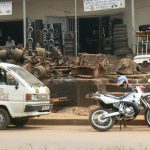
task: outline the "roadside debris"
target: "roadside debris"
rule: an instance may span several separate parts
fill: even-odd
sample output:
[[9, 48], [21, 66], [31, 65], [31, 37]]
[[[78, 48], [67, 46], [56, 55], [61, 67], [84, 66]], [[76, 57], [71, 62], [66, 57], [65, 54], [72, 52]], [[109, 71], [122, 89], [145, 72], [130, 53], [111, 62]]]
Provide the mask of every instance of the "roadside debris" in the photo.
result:
[[125, 59], [121, 59], [117, 67], [116, 72], [118, 74], [130, 75], [135, 74], [145, 73], [141, 66], [136, 63], [132, 60], [131, 59], [123, 58]]
[[[33, 51], [29, 51], [24, 49], [20, 43], [14, 50], [8, 51], [4, 49], [0, 49], [0, 59], [1, 61], [10, 62], [14, 63], [19, 64], [40, 79], [55, 78], [71, 77], [92, 78], [98, 78], [102, 76], [106, 75], [110, 73], [111, 64], [109, 62], [108, 58], [103, 54], [94, 54], [80, 53], [78, 57], [74, 60], [70, 57], [64, 57], [60, 49], [59, 49], [55, 47], [51, 47], [48, 52], [43, 48], [37, 48]], [[143, 69], [138, 65], [136, 63], [129, 59], [122, 59], [119, 64], [116, 70], [117, 75], [118, 74], [131, 74], [144, 73]]]
[[[80, 56], [78, 58], [77, 56], [76, 63], [77, 66], [71, 68], [71, 72], [73, 76], [89, 78], [97, 78], [106, 73], [108, 73], [109, 69], [109, 62], [107, 58], [104, 54], [94, 55], [93, 56], [90, 54], [83, 53], [78, 55]], [[88, 57], [92, 57], [94, 56], [93, 60], [92, 61], [91, 63], [90, 60], [91, 58]]]

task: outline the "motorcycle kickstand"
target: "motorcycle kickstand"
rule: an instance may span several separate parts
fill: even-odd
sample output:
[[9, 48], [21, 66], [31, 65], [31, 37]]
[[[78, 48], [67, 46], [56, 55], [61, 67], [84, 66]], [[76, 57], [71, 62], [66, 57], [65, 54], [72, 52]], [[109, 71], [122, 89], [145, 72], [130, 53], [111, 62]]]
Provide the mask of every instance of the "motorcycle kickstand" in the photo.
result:
[[[120, 119], [120, 132], [122, 129], [122, 121]], [[124, 124], [124, 127], [127, 128], [126, 120], [123, 120]]]

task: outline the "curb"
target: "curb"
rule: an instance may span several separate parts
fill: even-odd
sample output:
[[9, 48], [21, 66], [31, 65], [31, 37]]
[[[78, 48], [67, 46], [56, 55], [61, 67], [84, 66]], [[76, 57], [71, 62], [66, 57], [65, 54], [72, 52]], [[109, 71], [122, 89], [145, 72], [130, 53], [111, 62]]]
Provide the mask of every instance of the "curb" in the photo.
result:
[[[90, 125], [89, 121], [86, 119], [58, 119], [60, 120], [56, 119], [30, 119], [28, 123], [30, 125]], [[146, 125], [145, 120], [137, 119], [136, 120], [128, 121], [127, 120], [126, 125]], [[121, 122], [117, 122], [118, 126], [120, 123]], [[122, 122], [122, 126], [124, 123], [125, 122]]]

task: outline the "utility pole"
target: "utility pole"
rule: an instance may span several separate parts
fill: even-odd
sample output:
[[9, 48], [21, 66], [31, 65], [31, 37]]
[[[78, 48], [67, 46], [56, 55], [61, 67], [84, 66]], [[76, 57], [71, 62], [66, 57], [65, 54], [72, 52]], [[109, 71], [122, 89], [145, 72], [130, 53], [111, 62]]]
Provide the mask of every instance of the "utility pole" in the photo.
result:
[[75, 0], [75, 55], [77, 58], [78, 52], [77, 53], [78, 49], [77, 46], [78, 48], [77, 43], [78, 45], [77, 38], [78, 35], [77, 30], [77, 0]]
[[135, 55], [136, 50], [135, 43], [135, 1], [133, 0], [131, 0], [131, 7], [132, 21], [132, 46], [133, 52]]
[[23, 26], [24, 40], [24, 48], [26, 48], [26, 0], [23, 0]]

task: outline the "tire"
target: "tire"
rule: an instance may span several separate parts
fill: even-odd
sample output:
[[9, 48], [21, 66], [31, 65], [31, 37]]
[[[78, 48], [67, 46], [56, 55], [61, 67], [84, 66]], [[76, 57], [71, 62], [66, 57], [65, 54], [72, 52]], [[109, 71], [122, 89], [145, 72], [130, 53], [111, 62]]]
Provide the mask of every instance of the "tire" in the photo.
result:
[[131, 52], [129, 51], [122, 51], [124, 50], [120, 51], [122, 50], [118, 51], [120, 50], [116, 51], [115, 50], [114, 54], [119, 56], [131, 54]]
[[30, 118], [13, 118], [12, 120], [12, 124], [16, 125], [15, 126], [20, 128], [21, 127], [25, 126], [27, 123], [29, 119]]
[[114, 33], [113, 38], [113, 39], [124, 38], [128, 38], [127, 34], [117, 34], [115, 35]]
[[115, 27], [113, 28], [118, 28], [122, 27], [127, 28], [127, 25], [125, 24], [118, 24], [113, 26]]
[[9, 114], [5, 109], [1, 108], [0, 109], [0, 130], [6, 129], [10, 123], [10, 115]]
[[[112, 128], [115, 122], [115, 121], [114, 117], [109, 117], [105, 119], [99, 118], [102, 117], [102, 114], [107, 113], [109, 113], [109, 111], [104, 109], [98, 108], [90, 112], [89, 119], [90, 125], [95, 129], [98, 131], [102, 131], [100, 132], [106, 131]], [[99, 116], [94, 116], [97, 114]], [[95, 117], [97, 118], [94, 118]]]
[[115, 55], [119, 55], [117, 56], [121, 55], [125, 55], [132, 54], [132, 51], [127, 47], [121, 47], [123, 48], [115, 49], [115, 53], [114, 51]]
[[113, 32], [118, 32], [122, 33], [123, 32], [127, 32], [127, 29], [125, 28], [114, 28]]
[[145, 120], [146, 124], [150, 127], [150, 110], [147, 110], [145, 113]]
[[113, 31], [113, 36], [116, 36], [119, 35], [117, 36], [122, 35], [126, 35], [127, 37], [127, 31]]
[[119, 42], [113, 42], [113, 46], [116, 50], [117, 49], [124, 47], [128, 47], [128, 41], [123, 41]]
[[113, 38], [113, 42], [119, 42], [128, 41], [128, 38], [126, 37], [121, 37], [119, 38]]

